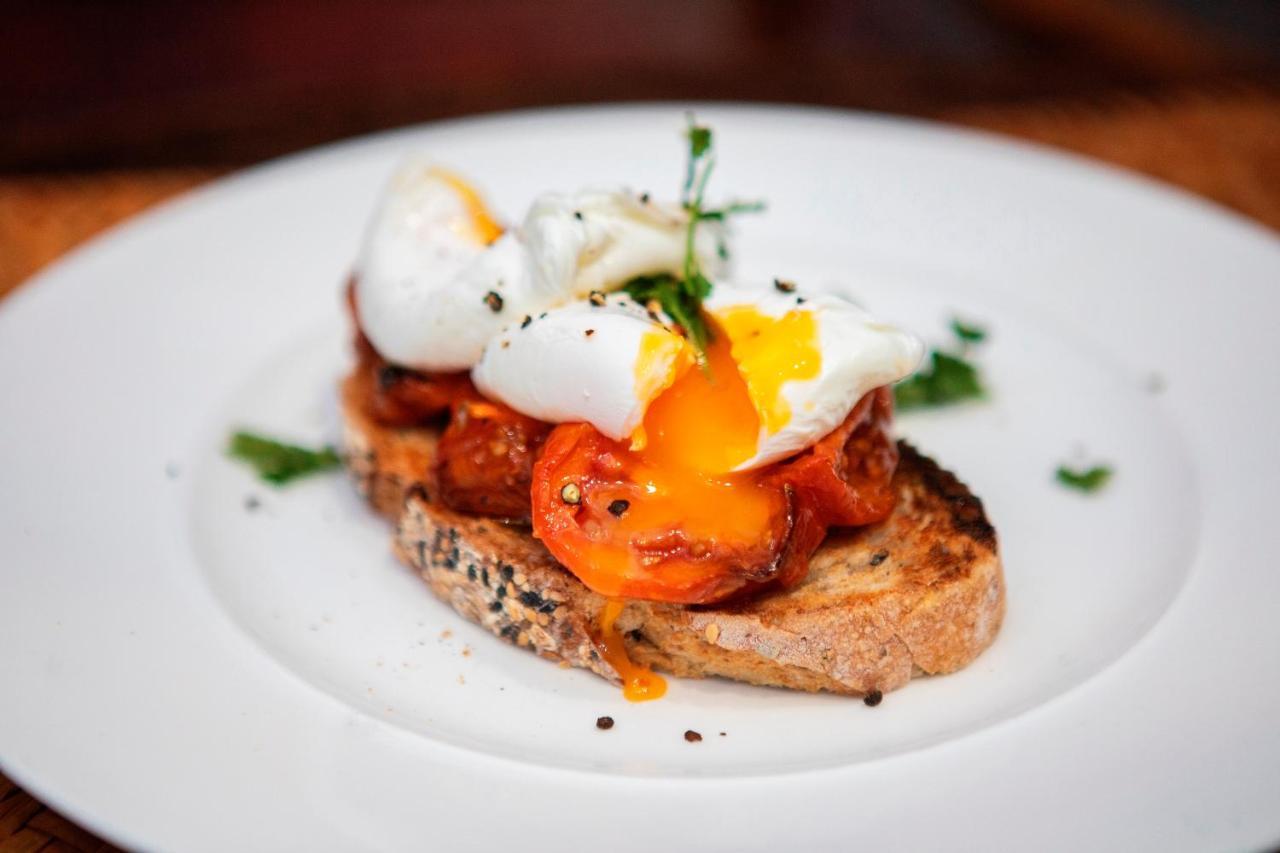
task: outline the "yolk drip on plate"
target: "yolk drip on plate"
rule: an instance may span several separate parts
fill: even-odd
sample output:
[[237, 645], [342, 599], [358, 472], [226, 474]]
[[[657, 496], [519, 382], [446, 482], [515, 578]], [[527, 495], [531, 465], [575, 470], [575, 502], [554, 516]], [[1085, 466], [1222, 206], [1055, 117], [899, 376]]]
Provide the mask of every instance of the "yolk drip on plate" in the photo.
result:
[[622, 680], [624, 697], [630, 701], [639, 702], [658, 699], [665, 695], [667, 687], [665, 679], [645, 667], [638, 666], [631, 661], [626, 651], [621, 632], [617, 630], [615, 623], [624, 606], [623, 602], [611, 599], [606, 603], [600, 619], [600, 635], [595, 644], [602, 658], [616, 670]]

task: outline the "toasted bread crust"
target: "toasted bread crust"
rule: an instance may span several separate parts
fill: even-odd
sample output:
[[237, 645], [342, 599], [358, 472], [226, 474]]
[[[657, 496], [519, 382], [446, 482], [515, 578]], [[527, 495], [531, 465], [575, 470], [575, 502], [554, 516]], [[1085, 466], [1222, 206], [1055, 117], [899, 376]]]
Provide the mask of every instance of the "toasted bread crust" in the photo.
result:
[[[952, 672], [966, 665], [993, 641], [1004, 615], [1005, 593], [995, 534], [978, 499], [951, 474], [904, 443], [894, 483], [899, 499], [893, 515], [881, 524], [832, 534], [814, 556], [808, 577], [797, 586], [718, 606], [694, 607], [630, 600], [617, 621], [634, 660], [683, 677], [718, 676], [761, 685], [856, 695], [899, 688], [916, 675]], [[605, 601], [556, 562], [527, 529], [454, 512], [432, 501], [431, 461], [438, 433], [431, 428], [391, 429], [367, 417], [367, 381], [355, 374], [343, 384], [347, 460], [358, 489], [378, 511], [395, 522], [394, 551], [423, 576], [435, 593], [462, 615], [510, 642], [617, 682], [618, 674], [597, 654], [592, 636]]]

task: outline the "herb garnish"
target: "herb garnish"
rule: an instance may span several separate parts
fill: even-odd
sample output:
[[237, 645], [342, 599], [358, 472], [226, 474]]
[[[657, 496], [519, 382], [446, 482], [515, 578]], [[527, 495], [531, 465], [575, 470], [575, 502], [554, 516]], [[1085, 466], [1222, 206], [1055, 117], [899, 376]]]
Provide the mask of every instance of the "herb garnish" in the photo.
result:
[[968, 324], [957, 318], [952, 318], [950, 325], [952, 331], [961, 342], [968, 343], [982, 343], [986, 338], [987, 333], [985, 329], [979, 326]]
[[230, 455], [252, 465], [261, 478], [278, 486], [296, 478], [340, 467], [341, 460], [334, 448], [327, 446], [319, 450], [315, 450], [288, 444], [266, 437], [243, 431], [233, 434], [228, 450]]
[[985, 397], [986, 393], [978, 368], [967, 357], [970, 346], [985, 341], [987, 332], [980, 327], [966, 324], [953, 317], [949, 327], [960, 343], [960, 353], [931, 349], [929, 367], [894, 386], [895, 404], [899, 411], [932, 407], [939, 407]]
[[1055, 477], [1060, 484], [1086, 493], [1093, 493], [1104, 487], [1113, 475], [1113, 469], [1106, 465], [1098, 465], [1085, 470], [1075, 470], [1061, 464], [1056, 470]]
[[765, 202], [758, 201], [732, 202], [721, 208], [702, 210], [699, 215], [700, 221], [724, 221], [730, 216], [745, 213], [763, 212], [766, 208]]
[[895, 386], [894, 390], [896, 407], [900, 410], [905, 410], [949, 405], [967, 400], [982, 398], [985, 394], [977, 368], [962, 357], [937, 350], [932, 350], [930, 367]]
[[[706, 221], [722, 222], [732, 215], [763, 210], [765, 205], [760, 201], [734, 202], [717, 209], [704, 209], [705, 189], [715, 165], [713, 132], [709, 127], [699, 126], [690, 115], [686, 134], [689, 150], [680, 202], [688, 215], [685, 237], [685, 252], [680, 276], [666, 273], [637, 277], [626, 284], [623, 289], [635, 300], [644, 304], [655, 301], [670, 318], [681, 327], [694, 346], [700, 364], [706, 368], [706, 350], [712, 336], [701, 311], [701, 302], [710, 295], [713, 285], [702, 269], [696, 250], [696, 236], [699, 223]], [[722, 244], [716, 248], [722, 258], [728, 255]]]
[[696, 296], [690, 295], [681, 280], [672, 275], [663, 273], [655, 275], [638, 277], [628, 282], [623, 290], [636, 301], [645, 305], [655, 300], [664, 312], [676, 323], [682, 327], [697, 350], [699, 359], [705, 358], [705, 351], [710, 339], [710, 332], [700, 314], [701, 299], [710, 294], [710, 289]]

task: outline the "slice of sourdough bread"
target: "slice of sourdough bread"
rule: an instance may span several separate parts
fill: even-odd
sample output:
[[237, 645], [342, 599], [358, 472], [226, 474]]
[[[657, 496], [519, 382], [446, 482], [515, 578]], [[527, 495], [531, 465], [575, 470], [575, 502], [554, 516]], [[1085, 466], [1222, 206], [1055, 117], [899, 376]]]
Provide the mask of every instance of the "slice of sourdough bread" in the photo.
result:
[[[979, 501], [954, 476], [903, 442], [897, 475], [898, 505], [887, 522], [832, 534], [813, 557], [809, 576], [797, 586], [722, 605], [699, 607], [629, 600], [615, 624], [623, 633], [631, 660], [683, 677], [718, 676], [760, 685], [858, 695], [900, 688], [915, 675], [953, 672], [971, 662], [995, 638], [1004, 614], [1005, 590], [996, 537]], [[593, 640], [605, 599], [587, 588], [553, 558], [527, 528], [455, 512], [431, 500], [434, 488], [430, 471], [439, 431], [428, 428], [387, 428], [368, 418], [369, 380], [355, 373], [342, 386], [347, 464], [361, 494], [396, 525], [393, 548], [399, 558], [421, 574], [435, 593], [462, 615], [507, 640], [553, 660], [588, 669], [616, 683], [619, 675], [597, 652]]]

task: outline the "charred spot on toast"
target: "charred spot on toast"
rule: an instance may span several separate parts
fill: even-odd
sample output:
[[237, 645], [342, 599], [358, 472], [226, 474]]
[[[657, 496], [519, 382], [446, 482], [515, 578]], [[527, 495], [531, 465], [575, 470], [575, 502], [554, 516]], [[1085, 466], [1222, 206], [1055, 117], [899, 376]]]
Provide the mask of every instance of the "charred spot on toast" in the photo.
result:
[[997, 545], [996, 533], [986, 516], [982, 501], [977, 497], [952, 473], [942, 468], [932, 459], [920, 453], [910, 444], [899, 440], [900, 468], [912, 468], [918, 473], [926, 491], [947, 504], [952, 525], [956, 531], [968, 537], [981, 546], [995, 551]]
[[968, 572], [974, 560], [975, 556], [971, 550], [966, 549], [962, 552], [955, 551], [947, 543], [938, 542], [931, 545], [927, 553], [927, 560], [931, 571], [939, 581], [945, 582], [965, 576]]

